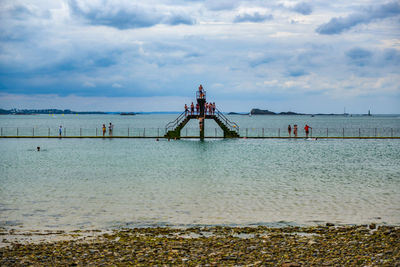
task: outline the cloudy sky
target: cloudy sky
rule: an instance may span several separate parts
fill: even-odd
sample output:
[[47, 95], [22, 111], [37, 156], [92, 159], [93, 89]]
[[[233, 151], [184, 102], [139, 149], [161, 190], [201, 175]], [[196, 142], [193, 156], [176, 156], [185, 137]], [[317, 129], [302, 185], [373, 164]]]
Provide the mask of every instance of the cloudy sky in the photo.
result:
[[400, 113], [400, 1], [347, 0], [327, 1], [250, 0], [246, 1], [234, 0], [85, 0], [0, 0], [0, 108], [69, 108], [75, 110], [136, 111], [181, 111], [184, 104], [194, 100], [194, 93], [200, 83], [207, 89], [208, 100], [215, 102], [224, 111], [248, 111], [254, 107], [278, 111], [342, 113], [344, 108], [351, 113], [366, 113], [369, 109], [374, 113]]

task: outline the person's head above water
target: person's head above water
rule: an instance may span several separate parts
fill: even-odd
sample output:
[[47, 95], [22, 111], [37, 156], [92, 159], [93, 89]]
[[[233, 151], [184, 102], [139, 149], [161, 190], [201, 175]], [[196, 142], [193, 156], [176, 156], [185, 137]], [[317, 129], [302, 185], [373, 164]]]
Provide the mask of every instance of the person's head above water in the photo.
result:
[[40, 146], [37, 146], [37, 151], [40, 151]]

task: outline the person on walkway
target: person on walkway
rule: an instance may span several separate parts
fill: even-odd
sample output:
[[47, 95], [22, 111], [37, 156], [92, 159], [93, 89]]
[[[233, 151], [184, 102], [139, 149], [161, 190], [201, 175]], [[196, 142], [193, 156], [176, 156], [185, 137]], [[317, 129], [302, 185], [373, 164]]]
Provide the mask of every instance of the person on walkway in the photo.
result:
[[188, 108], [187, 104], [186, 103], [184, 107], [185, 111], [185, 116], [187, 116], [189, 111]]
[[212, 115], [212, 103], [209, 103], [209, 114]]
[[209, 107], [209, 105], [206, 101], [205, 106], [205, 115], [207, 115]]
[[295, 124], [293, 130], [294, 136], [297, 137], [298, 137], [298, 128], [297, 124]]
[[108, 129], [109, 127], [109, 136], [112, 136], [113, 132], [113, 127], [114, 127], [112, 123], [110, 121], [109, 125]]
[[192, 101], [191, 106], [191, 115], [195, 114], [194, 113], [194, 105]]
[[106, 127], [104, 123], [102, 127], [103, 137], [104, 137], [106, 133]]
[[306, 138], [308, 138], [309, 132], [310, 128], [311, 129], [313, 128], [311, 127], [306, 124], [304, 128], [306, 134]]
[[288, 134], [290, 138], [291, 136], [291, 132], [292, 130], [291, 125], [288, 125]]
[[198, 103], [196, 105], [196, 112], [197, 116], [199, 113], [199, 109], [200, 107]]
[[213, 103], [212, 106], [212, 112], [214, 116], [215, 114], [216, 106], [214, 101]]
[[59, 131], [59, 137], [62, 137], [62, 127], [60, 124]]

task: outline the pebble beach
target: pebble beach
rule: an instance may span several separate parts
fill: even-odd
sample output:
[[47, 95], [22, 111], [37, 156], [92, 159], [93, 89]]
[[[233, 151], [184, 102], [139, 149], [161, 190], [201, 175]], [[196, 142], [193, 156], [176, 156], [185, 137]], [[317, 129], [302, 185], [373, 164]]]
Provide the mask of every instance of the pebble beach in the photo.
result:
[[400, 266], [400, 227], [368, 225], [350, 226], [338, 226], [328, 223], [322, 226], [273, 228], [261, 226], [257, 227], [222, 227], [224, 226], [181, 228], [155, 227], [113, 230], [108, 232], [88, 230], [79, 230], [70, 232], [58, 231], [2, 231], [3, 241], [0, 250], [0, 266], [101, 266], [107, 265], [124, 266], [130, 265], [146, 266], [287, 266]]

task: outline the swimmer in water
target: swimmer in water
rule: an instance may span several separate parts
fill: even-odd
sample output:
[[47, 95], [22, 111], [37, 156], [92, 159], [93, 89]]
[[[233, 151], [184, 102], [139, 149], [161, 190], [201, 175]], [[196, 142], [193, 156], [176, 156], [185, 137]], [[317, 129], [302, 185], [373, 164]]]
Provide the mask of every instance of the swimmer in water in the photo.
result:
[[37, 150], [39, 153], [40, 149], [40, 146], [37, 146]]

